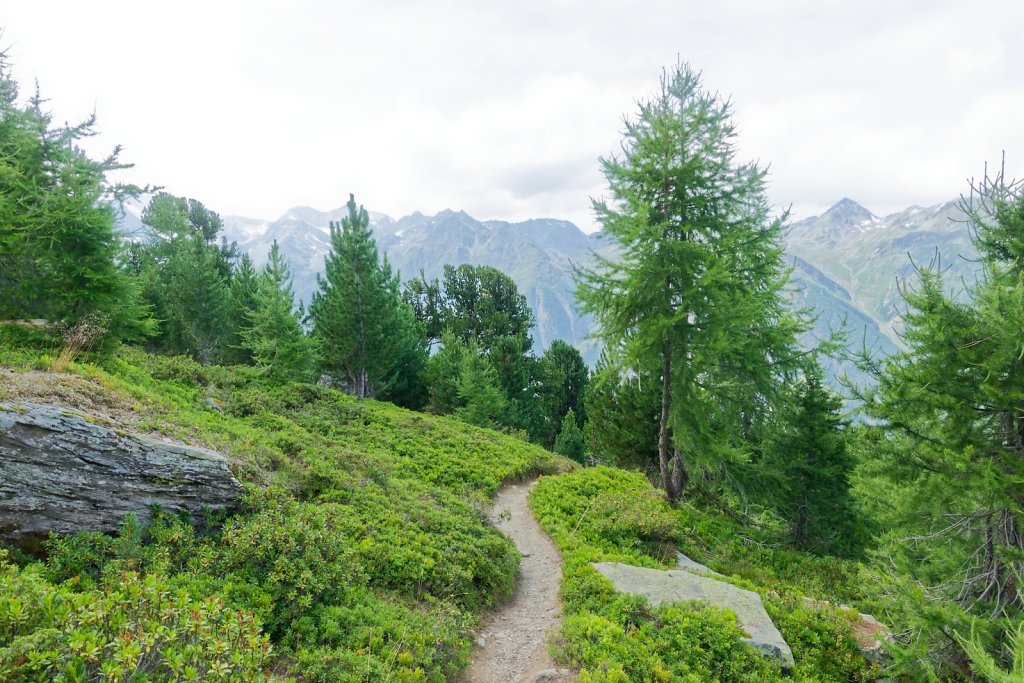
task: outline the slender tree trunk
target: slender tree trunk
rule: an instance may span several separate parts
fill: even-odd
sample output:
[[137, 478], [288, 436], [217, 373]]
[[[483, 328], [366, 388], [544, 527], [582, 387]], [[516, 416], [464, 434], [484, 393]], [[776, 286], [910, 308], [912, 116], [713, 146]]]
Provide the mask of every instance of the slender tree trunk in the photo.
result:
[[362, 308], [362, 296], [360, 264], [358, 258], [355, 263], [355, 286], [356, 295], [355, 300], [356, 312], [357, 346], [356, 381], [356, 397], [361, 400], [367, 397], [366, 347], [364, 318]]
[[663, 345], [662, 390], [662, 401], [659, 428], [659, 441], [658, 445], [660, 474], [665, 492], [672, 503], [678, 502], [682, 483], [679, 479], [681, 460], [680, 454], [676, 450], [671, 457], [676, 468], [670, 469], [670, 455], [669, 414], [671, 406], [671, 383], [672, 361], [671, 355], [672, 345], [670, 340], [666, 340]]

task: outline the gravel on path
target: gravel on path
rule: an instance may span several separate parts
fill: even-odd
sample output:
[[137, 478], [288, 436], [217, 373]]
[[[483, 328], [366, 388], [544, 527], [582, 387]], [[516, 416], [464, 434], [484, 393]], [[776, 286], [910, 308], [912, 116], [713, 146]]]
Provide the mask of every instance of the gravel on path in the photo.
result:
[[497, 529], [513, 540], [522, 555], [520, 574], [515, 592], [511, 600], [486, 614], [474, 645], [472, 662], [461, 679], [462, 683], [526, 683], [573, 680], [568, 670], [558, 668], [547, 653], [546, 633], [555, 631], [561, 622], [561, 606], [558, 593], [561, 576], [561, 558], [556, 548], [534, 518], [528, 504], [528, 493], [537, 480], [507, 485], [498, 492], [488, 516]]

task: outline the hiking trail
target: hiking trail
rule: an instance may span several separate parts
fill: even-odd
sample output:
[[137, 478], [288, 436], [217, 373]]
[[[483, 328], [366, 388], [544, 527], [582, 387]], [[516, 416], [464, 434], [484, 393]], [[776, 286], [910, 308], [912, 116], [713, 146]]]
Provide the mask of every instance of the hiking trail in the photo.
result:
[[486, 614], [473, 647], [471, 663], [460, 680], [464, 683], [542, 683], [573, 680], [568, 670], [558, 668], [547, 653], [546, 634], [555, 630], [561, 623], [561, 606], [558, 593], [561, 576], [561, 558], [554, 544], [539, 526], [528, 505], [529, 490], [537, 483], [533, 480], [507, 485], [498, 492], [488, 516], [496, 528], [512, 540], [522, 555], [519, 578], [512, 599]]

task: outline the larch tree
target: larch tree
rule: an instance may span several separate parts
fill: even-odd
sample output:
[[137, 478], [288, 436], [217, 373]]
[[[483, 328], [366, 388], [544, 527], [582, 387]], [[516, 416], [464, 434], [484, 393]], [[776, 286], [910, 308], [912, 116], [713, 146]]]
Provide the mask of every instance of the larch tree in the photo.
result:
[[961, 204], [974, 232], [982, 269], [977, 282], [968, 285], [962, 298], [950, 295], [939, 264], [918, 270], [919, 284], [903, 287], [907, 309], [903, 317], [905, 350], [876, 365], [863, 358], [863, 367], [874, 371], [878, 383], [861, 395], [867, 413], [886, 434], [875, 443], [872, 467], [888, 486], [895, 486], [893, 513], [881, 549], [896, 567], [920, 580], [932, 596], [953, 601], [973, 614], [1021, 619], [1024, 569], [1024, 393], [1024, 219], [1024, 185], [1006, 181], [1001, 172], [994, 178], [986, 177]]
[[699, 465], [713, 469], [747, 457], [745, 440], [769, 406], [782, 378], [797, 361], [796, 338], [803, 325], [788, 309], [782, 292], [789, 276], [782, 260], [781, 219], [772, 219], [765, 193], [766, 170], [753, 163], [736, 163], [729, 102], [702, 89], [699, 75], [683, 64], [662, 76], [660, 93], [639, 105], [638, 115], [627, 120], [620, 154], [601, 159], [610, 197], [593, 202], [596, 215], [606, 234], [619, 246], [622, 255], [614, 260], [595, 255], [595, 266], [577, 270], [577, 296], [583, 312], [593, 314], [599, 335], [622, 374], [642, 374], [657, 367], [660, 383], [658, 462], [662, 484], [670, 500], [679, 500], [688, 482], [690, 468]]
[[102, 161], [89, 158], [78, 143], [96, 133], [94, 116], [75, 126], [54, 126], [38, 91], [27, 103], [18, 102], [18, 87], [5, 54], [0, 51], [0, 318], [38, 318], [68, 329], [89, 321], [113, 339], [141, 337], [152, 333], [152, 321], [127, 273], [119, 267], [121, 245], [114, 229], [114, 203], [120, 196], [138, 194], [139, 188], [110, 184], [107, 173], [127, 167], [118, 161], [119, 148]]

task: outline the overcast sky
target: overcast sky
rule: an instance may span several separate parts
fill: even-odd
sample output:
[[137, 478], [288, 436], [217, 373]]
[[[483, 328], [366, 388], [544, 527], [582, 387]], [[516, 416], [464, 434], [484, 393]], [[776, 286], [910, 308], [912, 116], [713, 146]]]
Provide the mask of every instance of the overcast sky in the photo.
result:
[[1024, 0], [821, 0], [626, 2], [550, 0], [484, 1], [261, 1], [151, 2], [0, 0], [2, 43], [26, 92], [35, 78], [58, 120], [78, 120], [95, 110], [101, 131], [97, 151], [123, 144], [122, 160], [136, 164], [128, 179], [199, 199], [220, 213], [274, 219], [293, 206], [340, 207], [351, 191], [367, 208], [396, 216], [460, 208], [480, 219], [564, 218], [594, 230], [589, 198], [604, 192], [597, 158], [618, 149], [623, 117], [657, 86], [660, 70], [681, 58], [703, 72], [706, 87], [732, 97], [741, 158], [771, 164], [770, 198], [777, 206], [793, 205], [796, 219], [816, 214], [846, 195], [879, 214], [952, 199], [1005, 150], [1012, 175], [1024, 175]]

